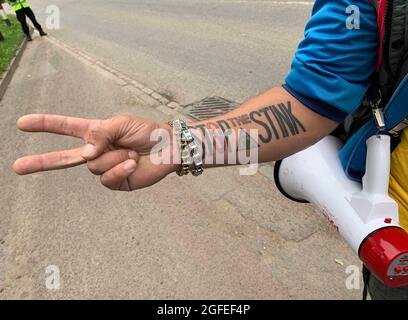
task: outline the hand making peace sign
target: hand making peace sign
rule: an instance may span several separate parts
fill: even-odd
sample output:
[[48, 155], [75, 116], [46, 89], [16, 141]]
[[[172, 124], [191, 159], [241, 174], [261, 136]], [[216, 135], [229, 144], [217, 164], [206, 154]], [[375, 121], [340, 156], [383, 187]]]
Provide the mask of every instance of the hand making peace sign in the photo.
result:
[[157, 182], [176, 169], [176, 166], [169, 164], [153, 164], [148, 154], [157, 141], [151, 141], [150, 136], [153, 131], [157, 129], [172, 130], [167, 124], [151, 120], [127, 116], [119, 116], [106, 120], [92, 120], [56, 115], [40, 114], [22, 116], [17, 123], [18, 129], [28, 132], [45, 132], [65, 135], [80, 138], [87, 144], [79, 148], [23, 157], [15, 161], [13, 168], [16, 173], [21, 175], [50, 170], [72, 167], [86, 163], [91, 172], [101, 176], [101, 183], [110, 189], [127, 191], [147, 187]]

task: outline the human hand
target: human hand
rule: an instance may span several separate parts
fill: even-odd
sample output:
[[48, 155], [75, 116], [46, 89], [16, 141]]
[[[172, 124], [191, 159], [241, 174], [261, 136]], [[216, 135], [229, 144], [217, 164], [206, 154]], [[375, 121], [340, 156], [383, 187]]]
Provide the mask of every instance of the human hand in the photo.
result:
[[[79, 138], [85, 141], [86, 145], [78, 148], [24, 157], [16, 160], [13, 166], [14, 171], [21, 175], [51, 170], [67, 168], [87, 163], [88, 169], [93, 173], [101, 176], [101, 184], [113, 190], [129, 191], [146, 187], [154, 184], [178, 168], [175, 164], [154, 164], [151, 160], [149, 153], [157, 143], [150, 138], [153, 131], [159, 129], [171, 132], [170, 126], [164, 123], [130, 116], [117, 116], [107, 120], [93, 120], [55, 115], [48, 115], [36, 114], [23, 116], [18, 120], [17, 125], [20, 130], [28, 132], [43, 132], [54, 133]], [[170, 143], [166, 148], [171, 148]]]

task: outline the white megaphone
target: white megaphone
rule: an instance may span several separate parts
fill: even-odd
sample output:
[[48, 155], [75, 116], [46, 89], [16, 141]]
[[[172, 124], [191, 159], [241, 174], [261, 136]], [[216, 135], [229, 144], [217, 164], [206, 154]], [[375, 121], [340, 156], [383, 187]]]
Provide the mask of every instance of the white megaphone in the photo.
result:
[[312, 203], [324, 213], [333, 225], [337, 228], [341, 235], [358, 255], [364, 264], [377, 278], [390, 287], [408, 286], [408, 235], [399, 225], [397, 203], [388, 196], [390, 165], [390, 137], [386, 135], [376, 135], [367, 140], [367, 154], [366, 171], [362, 184], [349, 179], [344, 172], [338, 155], [342, 145], [341, 140], [333, 136], [329, 136], [305, 150], [276, 163], [275, 168], [275, 182], [280, 191], [289, 198], [295, 201]]

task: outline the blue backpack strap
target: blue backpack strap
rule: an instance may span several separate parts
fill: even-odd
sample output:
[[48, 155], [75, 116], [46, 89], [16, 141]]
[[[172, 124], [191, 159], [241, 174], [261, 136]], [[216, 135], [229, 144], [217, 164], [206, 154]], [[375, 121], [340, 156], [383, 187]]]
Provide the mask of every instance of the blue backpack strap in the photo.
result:
[[[367, 148], [366, 147], [366, 140], [379, 132], [375, 123], [374, 118], [370, 118], [346, 143], [340, 151], [339, 156], [345, 172], [350, 179], [360, 181], [365, 173], [366, 157]], [[392, 129], [408, 116], [408, 73], [398, 87], [392, 96], [390, 100], [384, 109], [384, 116], [387, 131]]]

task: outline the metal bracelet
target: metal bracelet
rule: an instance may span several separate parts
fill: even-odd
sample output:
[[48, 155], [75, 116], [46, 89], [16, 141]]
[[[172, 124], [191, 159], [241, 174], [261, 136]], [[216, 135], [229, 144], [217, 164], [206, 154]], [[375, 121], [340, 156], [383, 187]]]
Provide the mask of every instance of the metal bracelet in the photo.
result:
[[170, 121], [169, 124], [174, 130], [174, 134], [177, 140], [177, 147], [179, 148], [181, 157], [181, 164], [180, 169], [176, 172], [180, 176], [187, 175], [190, 171], [195, 177], [203, 173], [203, 165], [202, 158], [199, 152], [193, 136], [185, 121], [177, 119], [179, 120]]

